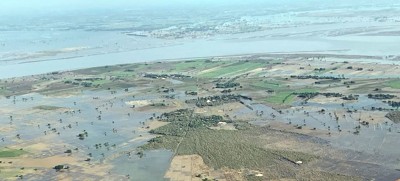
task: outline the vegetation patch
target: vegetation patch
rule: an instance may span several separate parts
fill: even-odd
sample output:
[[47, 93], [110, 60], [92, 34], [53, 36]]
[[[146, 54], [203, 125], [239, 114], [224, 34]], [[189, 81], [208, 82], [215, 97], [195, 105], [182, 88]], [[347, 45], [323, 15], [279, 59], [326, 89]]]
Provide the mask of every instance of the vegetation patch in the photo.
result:
[[20, 169], [14, 168], [0, 167], [0, 181], [2, 177], [3, 178], [6, 180], [14, 180], [18, 177], [15, 176], [19, 176], [23, 171]]
[[277, 82], [265, 81], [261, 81], [257, 82], [251, 85], [254, 86], [252, 87], [267, 89], [272, 90], [276, 90], [280, 88], [281, 84]]
[[400, 89], [400, 80], [395, 80], [397, 81], [392, 81], [388, 82], [388, 84], [387, 85], [392, 88], [395, 89]]
[[119, 77], [131, 77], [135, 75], [135, 73], [131, 71], [127, 70], [123, 71], [113, 71], [109, 73], [106, 73], [109, 75]]
[[398, 123], [396, 124], [400, 123], [400, 111], [393, 111], [389, 113], [386, 115], [386, 117], [395, 123]]
[[0, 149], [0, 158], [11, 157], [17, 157], [27, 153], [27, 152], [22, 149], [16, 149], [2, 148], [4, 149]]
[[211, 116], [203, 116], [193, 113], [193, 110], [186, 109], [182, 109], [169, 113], [165, 113], [161, 115], [161, 120], [167, 122], [171, 123], [166, 125], [150, 131], [150, 133], [171, 136], [183, 136], [189, 131], [200, 128], [204, 128], [214, 126], [218, 124], [218, 123], [224, 119], [220, 116], [215, 115]]
[[34, 109], [45, 110], [49, 111], [54, 110], [62, 109], [64, 107], [53, 106], [45, 105], [42, 105], [34, 107]]
[[[285, 167], [290, 167], [296, 165], [296, 161], [301, 161], [305, 163], [309, 162], [316, 158], [315, 156], [299, 152], [275, 150], [271, 149], [265, 149], [261, 143], [253, 141], [259, 136], [260, 132], [254, 127], [244, 121], [239, 124], [242, 129], [234, 131], [228, 130], [212, 130], [207, 126], [214, 125], [223, 119], [219, 116], [212, 116], [206, 117], [196, 114], [191, 110], [180, 110], [168, 113], [164, 113], [160, 118], [171, 123], [151, 131], [151, 133], [163, 135], [152, 139], [145, 145], [140, 148], [145, 150], [160, 149], [166, 149], [173, 150], [176, 155], [188, 155], [197, 154], [201, 156], [207, 165], [217, 169], [221, 168], [242, 169], [265, 169]], [[278, 169], [273, 171], [285, 175], [288, 171], [284, 169], [282, 170]], [[247, 126], [242, 125], [247, 124]]]
[[268, 103], [277, 104], [288, 104], [292, 103], [295, 97], [296, 96], [292, 93], [294, 92], [283, 91], [285, 92], [279, 92], [272, 96], [267, 98], [266, 100]]
[[226, 66], [222, 66], [212, 70], [213, 71], [206, 72], [202, 74], [200, 74], [200, 77], [213, 78], [221, 77], [225, 76], [227, 77], [231, 77], [250, 71], [263, 66], [263, 64], [262, 63], [252, 62], [240, 62], [232, 64]]
[[173, 65], [173, 69], [171, 69], [171, 72], [181, 72], [193, 70], [199, 70], [206, 69], [210, 67], [213, 67], [221, 65], [224, 62], [219, 61], [203, 60], [188, 60], [190, 61], [177, 62], [174, 64]]
[[201, 97], [196, 99], [186, 100], [185, 103], [190, 104], [194, 104], [198, 107], [203, 108], [201, 107], [211, 106], [215, 106], [222, 105], [228, 103], [237, 102], [241, 102], [241, 98], [242, 99], [252, 100], [252, 98], [246, 96], [229, 94], [227, 95], [223, 94], [225, 95], [215, 96]]

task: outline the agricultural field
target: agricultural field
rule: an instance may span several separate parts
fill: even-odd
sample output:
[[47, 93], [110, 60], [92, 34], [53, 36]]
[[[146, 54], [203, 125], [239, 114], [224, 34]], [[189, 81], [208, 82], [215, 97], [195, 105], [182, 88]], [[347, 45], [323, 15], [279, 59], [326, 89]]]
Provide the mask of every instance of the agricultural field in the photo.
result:
[[0, 152], [0, 158], [15, 157], [17, 157], [27, 153], [27, 152], [21, 149], [17, 150], [16, 149], [12, 149], [4, 148], [5, 149], [1, 149]]
[[398, 80], [394, 80], [396, 81], [392, 81], [388, 82], [388, 86], [394, 89], [400, 89], [400, 81]]

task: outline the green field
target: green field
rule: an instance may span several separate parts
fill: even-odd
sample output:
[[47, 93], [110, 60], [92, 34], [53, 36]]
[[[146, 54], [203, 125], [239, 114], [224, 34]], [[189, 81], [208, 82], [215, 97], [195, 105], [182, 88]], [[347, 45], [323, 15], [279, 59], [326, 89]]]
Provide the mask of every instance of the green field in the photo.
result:
[[266, 143], [262, 140], [258, 139], [266, 130], [249, 125], [247, 129], [234, 131], [230, 130], [213, 130], [201, 127], [194, 129], [186, 129], [188, 133], [181, 136], [169, 136], [171, 135], [160, 136], [150, 140], [147, 144], [141, 147], [144, 150], [165, 149], [174, 151], [176, 155], [191, 155], [196, 154], [201, 156], [206, 164], [214, 169], [228, 168], [240, 170], [247, 169], [261, 171], [264, 177], [256, 177], [253, 175], [244, 175], [247, 180], [260, 180], [286, 178], [294, 178], [297, 180], [310, 180], [310, 178], [320, 178], [316, 180], [362, 180], [359, 178], [332, 173], [302, 169], [304, 167], [295, 167], [293, 162], [301, 161], [306, 165], [319, 157], [309, 154], [300, 152], [284, 150], [278, 150], [265, 148]]
[[282, 85], [278, 82], [264, 81], [259, 81], [250, 85], [257, 88], [259, 88], [272, 90], [276, 90], [280, 88], [281, 86]]
[[27, 153], [27, 152], [23, 150], [14, 149], [2, 148], [4, 149], [0, 149], [0, 158], [9, 157], [17, 157]]
[[272, 96], [267, 98], [266, 101], [266, 102], [274, 104], [289, 104], [294, 100], [295, 96], [295, 95], [291, 94], [294, 92], [290, 91], [282, 91], [284, 92], [279, 92]]
[[194, 60], [192, 61], [185, 61], [173, 64], [174, 69], [172, 70], [174, 71], [178, 71], [178, 72], [182, 71], [186, 71], [192, 69], [197, 69], [205, 66], [205, 64], [209, 64], [210, 65], [214, 63], [208, 62], [210, 63], [206, 63], [205, 60]]
[[34, 109], [47, 110], [55, 110], [60, 109], [63, 107], [51, 106], [45, 105], [42, 105], [34, 107]]
[[207, 127], [213, 125], [216, 119], [207, 119], [208, 117], [199, 117], [199, 115], [194, 115], [189, 112], [178, 111], [172, 113], [179, 113], [177, 117], [172, 117], [166, 121], [171, 123], [149, 132], [163, 135], [152, 139], [140, 148], [144, 150], [162, 149], [166, 149], [174, 151], [175, 155], [188, 155], [197, 154], [201, 156], [206, 164], [216, 169], [224, 168], [239, 169], [248, 168], [246, 169], [268, 170], [272, 173], [287, 176], [295, 174], [296, 170], [292, 167], [295, 161], [301, 160], [306, 163], [318, 158], [312, 155], [298, 152], [283, 150], [276, 150], [265, 148], [265, 143], [261, 141], [255, 141], [263, 132], [262, 128], [257, 128], [245, 122], [236, 122], [235, 125], [245, 124], [247, 126], [241, 126], [243, 129], [233, 131], [231, 130], [212, 130]]
[[400, 89], [400, 80], [395, 80], [397, 81], [392, 81], [388, 82], [388, 84], [387, 85], [392, 88], [396, 89]]
[[3, 178], [6, 180], [14, 180], [10, 178], [16, 178], [16, 175], [18, 175], [22, 174], [22, 171], [21, 170], [16, 168], [14, 169], [7, 168], [1, 167], [0, 168], [0, 181], [2, 177]]
[[5, 89], [0, 89], [0, 95], [5, 95], [9, 93], [9, 91]]
[[222, 61], [214, 61], [199, 59], [201, 60], [194, 60], [179, 62], [174, 62], [171, 66], [171, 70], [170, 68], [169, 72], [176, 73], [180, 73], [193, 70], [197, 70], [199, 71], [210, 68], [222, 65], [226, 63]]
[[235, 63], [224, 66], [217, 67], [217, 68], [211, 71], [203, 73], [198, 76], [208, 78], [229, 77], [232, 77], [255, 69], [258, 68], [262, 67], [263, 65], [262, 63], [252, 62], [237, 62], [239, 63]]
[[136, 74], [135, 72], [121, 71], [113, 71], [105, 74], [107, 75], [119, 77], [131, 77], [135, 75]]
[[291, 104], [294, 100], [296, 96], [292, 93], [306, 93], [317, 92], [317, 90], [315, 89], [299, 89], [301, 90], [284, 91], [278, 92], [273, 95], [272, 96], [267, 98], [266, 101], [267, 103], [278, 104]]
[[[255, 130], [227, 131], [229, 130], [212, 130], [205, 128], [201, 128], [190, 131], [184, 136], [163, 136], [155, 138], [142, 148], [146, 150], [157, 149], [163, 149], [176, 150], [176, 155], [186, 155], [197, 154], [203, 157], [206, 164], [211, 166], [214, 168], [221, 168], [226, 167], [235, 169], [246, 168], [258, 169], [272, 166], [276, 166], [279, 164], [287, 164], [285, 160], [295, 161], [300, 160], [307, 162], [311, 161], [317, 157], [307, 154], [298, 152], [264, 149], [261, 144], [251, 141], [257, 137], [257, 131]], [[182, 141], [178, 149], [177, 146], [181, 139]]]

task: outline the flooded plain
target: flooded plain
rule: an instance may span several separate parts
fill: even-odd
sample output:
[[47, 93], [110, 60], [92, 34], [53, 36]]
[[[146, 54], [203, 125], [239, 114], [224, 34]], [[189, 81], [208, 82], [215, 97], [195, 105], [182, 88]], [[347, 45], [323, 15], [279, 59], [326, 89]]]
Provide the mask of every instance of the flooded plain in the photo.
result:
[[[400, 32], [400, 5], [390, 0], [365, 3], [338, 0], [337, 4], [322, 2], [317, 6], [293, 2], [295, 6], [279, 6], [279, 2], [270, 4], [262, 2], [245, 6], [198, 8], [188, 9], [177, 7], [155, 10], [127, 6], [122, 9], [94, 10], [53, 16], [50, 12], [24, 17], [19, 22], [9, 15], [0, 16], [0, 179], [55, 180], [136, 180], [143, 181], [178, 179], [183, 174], [186, 179], [199, 180], [215, 178], [219, 180], [269, 180], [273, 179], [298, 180], [395, 180], [400, 178], [400, 122], [387, 116], [391, 113], [399, 113], [388, 101], [399, 104], [400, 98]], [[164, 119], [159, 115], [176, 111], [179, 119]], [[249, 158], [237, 162], [236, 158]], [[324, 96], [333, 93], [340, 96]]]
[[[81, 169], [85, 171], [100, 169], [101, 173], [92, 172], [93, 175], [108, 173], [107, 178], [124, 178], [133, 177], [139, 180], [162, 180], [167, 169], [172, 155], [170, 151], [157, 150], [138, 154], [136, 148], [145, 143], [153, 136], [143, 129], [148, 119], [154, 114], [160, 114], [156, 111], [150, 112], [134, 110], [127, 102], [140, 100], [144, 99], [139, 97], [135, 98], [128, 92], [122, 91], [118, 93], [107, 91], [84, 91], [78, 96], [46, 96], [34, 93], [0, 100], [2, 118], [0, 122], [2, 130], [0, 136], [4, 140], [0, 143], [0, 147], [7, 147], [11, 144], [13, 148], [22, 148], [29, 153], [29, 158], [40, 159], [49, 159], [52, 163], [51, 167], [62, 164], [68, 164], [71, 172]], [[48, 170], [43, 173], [43, 178], [33, 173], [32, 178], [37, 179], [50, 179], [49, 175], [54, 175], [52, 170]], [[72, 162], [57, 158], [57, 156], [73, 158], [77, 161]], [[42, 149], [35, 149], [30, 147], [37, 144], [41, 145]], [[72, 150], [72, 154], [63, 153], [68, 150]], [[26, 174], [25, 178], [30, 179], [30, 175]], [[35, 165], [40, 169], [40, 163]], [[78, 136], [83, 133], [83, 136]]]

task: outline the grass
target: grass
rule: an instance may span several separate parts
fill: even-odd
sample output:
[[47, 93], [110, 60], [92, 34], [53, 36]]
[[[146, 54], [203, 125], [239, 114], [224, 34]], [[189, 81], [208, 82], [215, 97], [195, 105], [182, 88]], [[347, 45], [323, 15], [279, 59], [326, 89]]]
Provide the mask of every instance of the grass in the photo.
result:
[[178, 155], [184, 155], [197, 154], [201, 156], [207, 165], [209, 165], [215, 168], [219, 168], [226, 167], [234, 169], [247, 168], [261, 168], [271, 166], [277, 164], [276, 160], [278, 157], [261, 148], [254, 145], [249, 141], [247, 143], [240, 132], [222, 130], [218, 131], [212, 130], [202, 130], [200, 131], [189, 132], [187, 136], [183, 140], [177, 152]]
[[258, 81], [258, 82], [251, 84], [251, 86], [264, 89], [276, 90], [280, 88], [281, 86], [281, 84], [277, 82], [263, 81]]
[[0, 87], [0, 95], [5, 95], [9, 94], [9, 91], [5, 89], [1, 89]]
[[400, 89], [400, 80], [394, 80], [396, 81], [391, 81], [387, 83], [388, 86], [394, 89]]
[[155, 150], [160, 149], [175, 150], [176, 148], [176, 147], [181, 139], [181, 137], [175, 136], [160, 136], [150, 140], [148, 143], [140, 147], [141, 149], [148, 150]]
[[263, 66], [263, 64], [262, 63], [252, 62], [237, 62], [239, 63], [235, 63], [224, 66], [221, 66], [215, 69], [208, 72], [203, 73], [198, 76], [208, 78], [229, 77], [232, 77], [255, 69]]
[[171, 65], [171, 70], [170, 68], [169, 72], [177, 73], [180, 73], [193, 70], [199, 70], [199, 71], [224, 64], [226, 62], [218, 61], [212, 61], [200, 59], [201, 60], [194, 60], [179, 62], [175, 62], [175, 63]]
[[311, 161], [317, 157], [308, 154], [297, 152], [266, 149], [265, 144], [255, 141], [262, 133], [261, 130], [245, 122], [239, 122], [246, 125], [242, 129], [234, 131], [228, 130], [212, 130], [207, 127], [213, 125], [214, 121], [219, 121], [214, 116], [204, 118], [197, 114], [192, 114], [191, 112], [177, 111], [168, 114], [177, 116], [170, 116], [166, 121], [171, 123], [159, 128], [152, 130], [151, 133], [163, 135], [152, 139], [145, 145], [140, 147], [145, 150], [160, 149], [166, 149], [174, 151], [176, 155], [188, 155], [197, 154], [201, 156], [206, 164], [216, 169], [224, 168], [239, 169], [245, 168], [250, 169], [268, 169], [272, 168], [276, 169], [272, 173], [278, 172], [284, 175], [291, 171], [293, 175], [293, 170], [289, 171], [286, 169], [277, 169], [283, 167], [288, 168], [292, 166], [294, 162], [300, 160], [306, 163]]
[[317, 89], [309, 88], [305, 88], [301, 89], [293, 91], [293, 92], [298, 93], [309, 93], [318, 92], [318, 90]]
[[0, 158], [13, 157], [17, 157], [27, 153], [27, 152], [23, 150], [13, 149], [3, 148], [5, 149], [0, 149]]
[[124, 71], [116, 70], [118, 71], [114, 71], [106, 73], [106, 75], [120, 77], [131, 77], [135, 75], [137, 73], [133, 72]]
[[258, 177], [254, 175], [247, 175], [246, 178], [247, 181], [262, 181], [265, 179], [262, 177]]
[[15, 180], [17, 174], [18, 175], [22, 174], [22, 171], [19, 169], [14, 168], [10, 168], [0, 167], [0, 181], [2, 177], [3, 178], [6, 180]]
[[194, 60], [192, 61], [185, 61], [177, 63], [173, 65], [174, 67], [173, 71], [181, 72], [182, 71], [186, 71], [188, 70], [200, 68], [205, 66], [205, 64], [214, 64], [211, 62], [206, 63], [205, 60]]
[[50, 111], [51, 110], [57, 110], [62, 108], [63, 107], [51, 106], [45, 105], [42, 105], [34, 107], [34, 109], [46, 110]]
[[235, 131], [223, 130], [213, 130], [202, 127], [188, 131], [187, 134], [180, 136], [160, 136], [151, 140], [145, 145], [141, 147], [143, 150], [166, 149], [176, 151], [176, 155], [188, 155], [197, 154], [201, 156], [207, 165], [215, 169], [227, 168], [239, 170], [247, 169], [260, 171], [264, 175], [261, 177], [257, 177], [251, 174], [244, 173], [244, 177], [248, 180], [256, 181], [269, 179], [288, 178], [293, 178], [297, 180], [360, 180], [360, 178], [319, 171], [295, 168], [293, 162], [300, 161], [306, 164], [318, 158], [310, 154], [292, 151], [282, 150], [276, 150], [265, 148], [265, 143], [262, 141], [254, 141], [263, 133], [262, 129], [250, 126], [248, 129]]
[[266, 101], [266, 102], [274, 104], [289, 104], [294, 101], [295, 95], [291, 94], [294, 92], [290, 91], [282, 91], [284, 92], [279, 92], [272, 96], [267, 98]]
[[186, 155], [197, 154], [203, 157], [206, 164], [218, 169], [226, 167], [234, 169], [239, 169], [243, 168], [256, 169], [264, 168], [281, 164], [289, 164], [283, 160], [289, 160], [294, 162], [301, 159], [305, 163], [317, 158], [308, 154], [290, 151], [285, 151], [265, 149], [260, 145], [252, 141], [255, 137], [253, 130], [232, 131], [226, 130], [212, 130], [204, 128], [200, 128], [188, 132], [186, 136], [164, 136], [158, 137], [152, 140], [146, 145], [142, 146], [143, 149], [164, 149], [175, 150], [181, 138], [183, 137], [182, 141], [176, 153], [178, 155]]
[[295, 93], [306, 93], [317, 92], [317, 90], [315, 89], [298, 89], [300, 90], [284, 91], [283, 91], [275, 93], [276, 94], [272, 96], [267, 98], [266, 101], [267, 103], [276, 104], [286, 104], [284, 105], [290, 104], [293, 102], [296, 96], [292, 94]]

